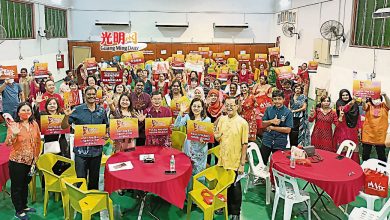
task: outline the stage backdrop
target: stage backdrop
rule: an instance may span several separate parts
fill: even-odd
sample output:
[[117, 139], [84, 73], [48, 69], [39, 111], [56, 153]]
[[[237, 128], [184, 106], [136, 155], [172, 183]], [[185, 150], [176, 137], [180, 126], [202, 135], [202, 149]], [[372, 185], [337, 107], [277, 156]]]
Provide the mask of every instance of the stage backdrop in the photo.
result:
[[[237, 57], [240, 53], [245, 51], [246, 53], [251, 55], [251, 60], [255, 59], [254, 58], [256, 53], [268, 53], [268, 48], [276, 46], [272, 43], [266, 43], [244, 44], [213, 44], [182, 43], [147, 43], [147, 48], [143, 49], [147, 53], [144, 53], [145, 61], [151, 60], [155, 60], [157, 58], [161, 58], [165, 59], [172, 56], [172, 54], [180, 54], [180, 50], [183, 54], [187, 54], [193, 51], [197, 51], [199, 47], [209, 47], [210, 51], [215, 53], [229, 51], [226, 56], [226, 59], [230, 57]], [[95, 57], [98, 63], [102, 57], [105, 60], [111, 59], [114, 56], [120, 56], [123, 52], [109, 52], [100, 50], [100, 42], [92, 42], [68, 41], [69, 61], [69, 66], [73, 67], [72, 60], [73, 62], [73, 46], [79, 47], [83, 46], [91, 48], [91, 57]], [[77, 65], [73, 68], [76, 68], [78, 64]]]

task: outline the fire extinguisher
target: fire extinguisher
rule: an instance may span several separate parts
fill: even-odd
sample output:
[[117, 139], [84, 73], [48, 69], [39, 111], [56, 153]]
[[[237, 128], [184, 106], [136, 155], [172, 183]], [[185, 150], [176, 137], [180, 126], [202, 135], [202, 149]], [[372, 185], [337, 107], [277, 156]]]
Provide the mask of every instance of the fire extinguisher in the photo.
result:
[[64, 55], [62, 54], [58, 54], [56, 55], [57, 69], [65, 68], [64, 67]]

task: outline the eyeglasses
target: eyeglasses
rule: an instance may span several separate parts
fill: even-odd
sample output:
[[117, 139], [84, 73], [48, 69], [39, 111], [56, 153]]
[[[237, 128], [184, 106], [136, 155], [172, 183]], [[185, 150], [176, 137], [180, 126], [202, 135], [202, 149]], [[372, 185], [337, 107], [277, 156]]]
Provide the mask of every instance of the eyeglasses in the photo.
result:
[[87, 93], [86, 96], [96, 96], [96, 94], [95, 93], [91, 94], [93, 93]]
[[231, 108], [237, 106], [234, 104], [225, 104], [226, 109], [227, 108]]

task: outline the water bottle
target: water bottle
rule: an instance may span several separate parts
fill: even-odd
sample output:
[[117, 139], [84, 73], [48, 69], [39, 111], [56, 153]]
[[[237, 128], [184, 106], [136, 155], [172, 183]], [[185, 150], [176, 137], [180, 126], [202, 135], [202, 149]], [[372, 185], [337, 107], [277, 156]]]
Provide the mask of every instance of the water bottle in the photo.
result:
[[294, 157], [295, 156], [291, 155], [290, 160], [290, 168], [295, 169], [296, 162]]
[[175, 171], [175, 160], [174, 155], [171, 155], [170, 164], [170, 171], [173, 172]]

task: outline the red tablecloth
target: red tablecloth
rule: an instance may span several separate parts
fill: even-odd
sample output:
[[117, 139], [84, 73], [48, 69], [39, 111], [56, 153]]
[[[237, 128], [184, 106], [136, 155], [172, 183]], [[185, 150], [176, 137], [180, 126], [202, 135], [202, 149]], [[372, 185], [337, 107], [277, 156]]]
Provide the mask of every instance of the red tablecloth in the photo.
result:
[[[271, 166], [277, 170], [291, 176], [300, 178], [314, 184], [324, 190], [333, 200], [336, 206], [347, 204], [354, 201], [362, 188], [364, 184], [364, 176], [362, 168], [354, 161], [348, 158], [344, 158], [341, 160], [336, 159], [337, 154], [330, 152], [316, 149], [316, 151], [324, 160], [318, 163], [312, 163], [311, 167], [300, 165], [296, 165], [295, 169], [290, 168], [289, 163], [289, 159], [284, 155], [282, 151], [277, 152], [272, 155]], [[352, 171], [354, 174], [349, 176]]]
[[6, 183], [9, 178], [9, 171], [8, 164], [10, 151], [9, 147], [6, 147], [5, 144], [1, 144], [0, 147], [0, 193], [2, 190], [2, 188]]
[[[120, 189], [135, 189], [150, 192], [156, 194], [170, 203], [180, 208], [183, 208], [185, 199], [186, 198], [185, 189], [188, 184], [192, 174], [192, 167], [190, 159], [182, 152], [172, 148], [160, 147], [137, 147], [135, 151], [131, 152], [122, 152], [112, 155], [107, 161], [105, 169], [105, 191], [111, 193]], [[108, 166], [110, 164], [127, 161], [130, 160], [134, 167], [132, 170], [112, 171], [114, 172], [109, 171]], [[140, 154], [154, 154], [155, 158], [155, 163], [144, 163], [138, 159]], [[166, 175], [165, 171], [169, 170], [170, 164], [170, 159], [172, 154], [175, 156], [176, 174], [172, 175]]]

